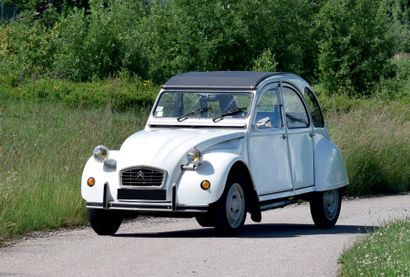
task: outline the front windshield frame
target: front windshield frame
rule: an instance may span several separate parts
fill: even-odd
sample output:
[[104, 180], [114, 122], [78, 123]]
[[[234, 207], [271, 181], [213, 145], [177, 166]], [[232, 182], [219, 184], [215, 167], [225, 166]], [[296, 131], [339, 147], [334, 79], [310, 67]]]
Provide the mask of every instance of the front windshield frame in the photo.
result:
[[[162, 97], [167, 93], [178, 93], [192, 95], [196, 94], [198, 95], [202, 94], [207, 96], [207, 99], [214, 97], [217, 100], [208, 100], [207, 104], [208, 106], [208, 102], [214, 102], [219, 101], [219, 105], [222, 106], [220, 96], [224, 95], [227, 99], [230, 96], [234, 96], [243, 95], [247, 97], [246, 101], [247, 105], [246, 107], [236, 105], [241, 103], [231, 102], [226, 106], [234, 108], [245, 108], [244, 114], [234, 114], [237, 116], [229, 116], [223, 117], [224, 120], [244, 121], [250, 117], [253, 104], [254, 94], [252, 90], [217, 90], [195, 89], [184, 90], [182, 89], [177, 90], [162, 90], [152, 110], [151, 115], [155, 120], [175, 120], [182, 123], [182, 121], [211, 121], [216, 117], [218, 117], [222, 114], [231, 111], [232, 109], [219, 110], [219, 112], [215, 111], [211, 112], [211, 109], [205, 111], [203, 111], [202, 103], [196, 106], [194, 105], [185, 109], [181, 109], [186, 113], [179, 113], [176, 115], [176, 110], [172, 111], [175, 113], [171, 116], [164, 116], [162, 112], [160, 117], [158, 115], [158, 111], [164, 109], [164, 106], [160, 106]], [[190, 113], [186, 119], [185, 117], [181, 120], [181, 115]], [[201, 97], [198, 97], [198, 101], [200, 101]], [[177, 100], [175, 100], [175, 106], [176, 104]], [[189, 112], [194, 111], [193, 114]], [[208, 116], [203, 116], [205, 114]]]

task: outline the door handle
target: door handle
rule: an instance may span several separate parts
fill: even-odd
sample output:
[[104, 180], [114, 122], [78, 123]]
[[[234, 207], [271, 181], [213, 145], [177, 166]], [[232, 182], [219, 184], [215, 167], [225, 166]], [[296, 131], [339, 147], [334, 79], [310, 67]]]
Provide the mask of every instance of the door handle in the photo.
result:
[[316, 136], [314, 135], [316, 134], [312, 131], [311, 133], [310, 131], [310, 137]]
[[282, 134], [282, 139], [286, 139], [287, 137], [287, 135], [286, 134]]

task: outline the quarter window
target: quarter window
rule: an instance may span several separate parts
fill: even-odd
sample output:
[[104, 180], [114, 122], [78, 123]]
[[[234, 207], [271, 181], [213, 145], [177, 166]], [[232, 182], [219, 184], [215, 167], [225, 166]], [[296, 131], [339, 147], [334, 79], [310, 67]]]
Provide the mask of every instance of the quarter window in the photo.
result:
[[305, 98], [308, 106], [311, 113], [313, 124], [316, 127], [324, 127], [324, 119], [318, 102], [314, 95], [313, 95], [312, 91], [307, 88], [305, 88]]
[[304, 128], [309, 126], [309, 120], [307, 112], [303, 103], [301, 99], [297, 93], [292, 89], [288, 87], [283, 87], [282, 91], [284, 102], [284, 109], [288, 128], [292, 129], [295, 128]]

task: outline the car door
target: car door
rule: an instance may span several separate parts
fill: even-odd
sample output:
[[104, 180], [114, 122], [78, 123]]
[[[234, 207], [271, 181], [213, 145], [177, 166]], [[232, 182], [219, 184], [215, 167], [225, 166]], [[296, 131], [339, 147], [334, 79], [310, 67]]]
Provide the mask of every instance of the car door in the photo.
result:
[[250, 136], [249, 143], [249, 158], [256, 190], [260, 196], [267, 195], [272, 193], [290, 190], [292, 189], [292, 181], [290, 173], [290, 166], [288, 152], [288, 146], [286, 138], [286, 133], [281, 112], [280, 91], [279, 85], [276, 82], [265, 87], [257, 100], [257, 103], [253, 119], [253, 125]]
[[293, 181], [293, 185], [295, 190], [307, 187], [314, 186], [314, 181], [313, 150], [312, 129], [308, 113], [301, 96], [295, 88], [285, 83], [282, 88], [283, 109], [284, 109], [286, 127], [287, 131], [287, 138], [291, 168], [291, 173]]

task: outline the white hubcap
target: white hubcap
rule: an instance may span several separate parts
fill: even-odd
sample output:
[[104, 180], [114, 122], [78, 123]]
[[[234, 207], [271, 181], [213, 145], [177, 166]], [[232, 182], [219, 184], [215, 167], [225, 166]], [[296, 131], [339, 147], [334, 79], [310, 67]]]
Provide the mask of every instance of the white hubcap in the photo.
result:
[[339, 190], [330, 190], [332, 191], [327, 191], [323, 193], [323, 204], [324, 212], [328, 220], [333, 220], [337, 215], [337, 210], [338, 212], [340, 198], [339, 197]]
[[235, 228], [239, 227], [242, 222], [245, 211], [245, 202], [244, 193], [242, 188], [239, 184], [235, 183], [230, 188], [227, 195], [226, 206], [226, 213], [229, 225], [233, 228]]

